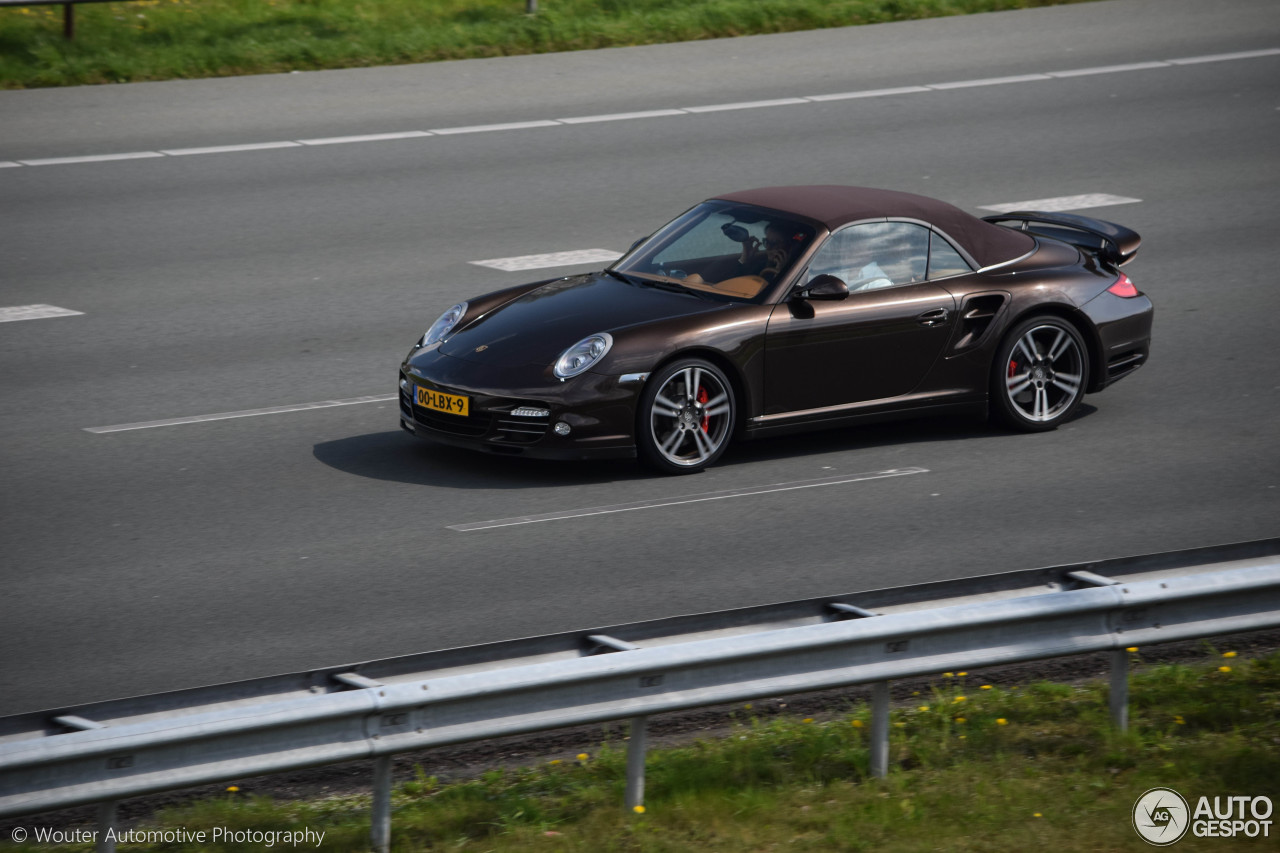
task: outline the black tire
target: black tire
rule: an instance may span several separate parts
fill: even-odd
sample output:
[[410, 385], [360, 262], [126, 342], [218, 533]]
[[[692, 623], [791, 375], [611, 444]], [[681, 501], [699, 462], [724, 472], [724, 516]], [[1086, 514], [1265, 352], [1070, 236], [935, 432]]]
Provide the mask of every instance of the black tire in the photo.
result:
[[1032, 432], [1052, 430], [1071, 417], [1080, 405], [1089, 381], [1088, 351], [1080, 332], [1073, 324], [1057, 316], [1041, 315], [1024, 320], [1007, 333], [996, 352], [991, 371], [990, 397], [993, 415], [1002, 423], [1016, 430]]
[[637, 413], [636, 436], [638, 454], [643, 463], [663, 473], [681, 474], [701, 471], [719, 459], [728, 445], [734, 430], [737, 410], [732, 384], [719, 368], [704, 359], [688, 358], [668, 364], [650, 377], [642, 393]]

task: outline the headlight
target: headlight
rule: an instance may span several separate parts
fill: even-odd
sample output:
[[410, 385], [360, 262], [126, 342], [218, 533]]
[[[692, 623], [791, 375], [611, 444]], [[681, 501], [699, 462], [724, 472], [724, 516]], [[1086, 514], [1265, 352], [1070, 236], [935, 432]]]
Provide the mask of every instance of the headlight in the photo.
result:
[[569, 348], [559, 357], [554, 366], [554, 373], [558, 378], [565, 379], [576, 376], [587, 370], [601, 360], [609, 351], [614, 340], [608, 333], [598, 333], [585, 338]]
[[445, 338], [461, 319], [467, 310], [467, 302], [461, 302], [448, 309], [428, 330], [418, 344], [419, 347], [425, 347], [439, 342]]

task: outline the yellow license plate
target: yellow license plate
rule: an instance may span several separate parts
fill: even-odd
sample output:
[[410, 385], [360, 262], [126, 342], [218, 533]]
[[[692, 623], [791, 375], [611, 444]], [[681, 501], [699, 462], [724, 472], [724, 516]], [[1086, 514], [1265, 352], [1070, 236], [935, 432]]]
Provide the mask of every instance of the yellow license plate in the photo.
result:
[[416, 386], [416, 401], [419, 406], [446, 413], [462, 416], [467, 416], [469, 412], [469, 397], [447, 394]]

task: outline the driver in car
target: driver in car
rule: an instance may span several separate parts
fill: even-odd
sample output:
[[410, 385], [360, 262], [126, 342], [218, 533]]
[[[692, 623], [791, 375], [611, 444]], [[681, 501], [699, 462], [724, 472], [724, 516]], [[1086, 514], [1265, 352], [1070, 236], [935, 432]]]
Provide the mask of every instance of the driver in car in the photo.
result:
[[805, 238], [804, 233], [793, 233], [792, 229], [781, 223], [771, 223], [765, 227], [765, 238], [762, 244], [757, 237], [749, 237], [742, 245], [742, 251], [737, 261], [744, 269], [744, 274], [760, 275], [772, 282], [792, 259], [796, 249], [803, 245]]

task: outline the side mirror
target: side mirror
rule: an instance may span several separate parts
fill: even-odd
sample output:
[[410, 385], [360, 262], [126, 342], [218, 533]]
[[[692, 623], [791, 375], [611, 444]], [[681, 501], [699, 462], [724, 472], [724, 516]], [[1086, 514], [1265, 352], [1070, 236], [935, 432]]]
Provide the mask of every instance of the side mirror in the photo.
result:
[[849, 295], [849, 289], [846, 283], [837, 277], [829, 274], [822, 274], [809, 281], [807, 285], [795, 293], [795, 298], [803, 299], [836, 301], [844, 299]]

